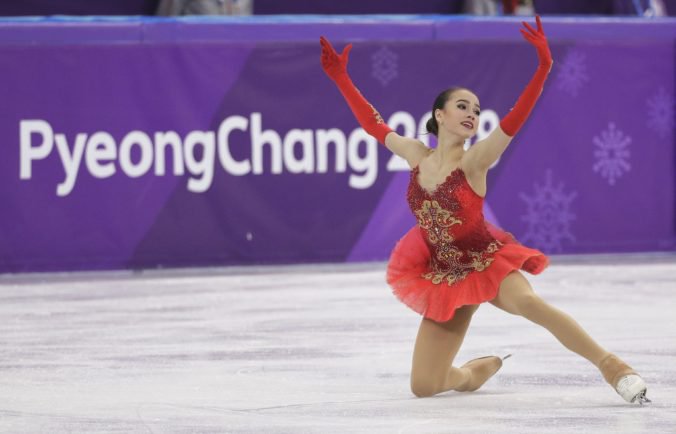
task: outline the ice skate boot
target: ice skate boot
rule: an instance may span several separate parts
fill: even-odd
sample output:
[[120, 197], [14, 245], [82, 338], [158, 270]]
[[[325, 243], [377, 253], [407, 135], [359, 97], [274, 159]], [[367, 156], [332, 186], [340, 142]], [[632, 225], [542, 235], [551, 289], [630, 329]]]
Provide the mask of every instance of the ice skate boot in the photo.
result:
[[511, 354], [503, 358], [495, 356], [487, 356], [471, 360], [460, 367], [470, 373], [466, 382], [454, 390], [464, 392], [470, 392], [475, 391], [478, 389], [502, 367], [503, 360], [511, 356]]
[[634, 370], [615, 355], [610, 354], [601, 361], [599, 367], [605, 379], [625, 401], [632, 403], [636, 402], [641, 405], [651, 402], [646, 396], [647, 387], [644, 381]]

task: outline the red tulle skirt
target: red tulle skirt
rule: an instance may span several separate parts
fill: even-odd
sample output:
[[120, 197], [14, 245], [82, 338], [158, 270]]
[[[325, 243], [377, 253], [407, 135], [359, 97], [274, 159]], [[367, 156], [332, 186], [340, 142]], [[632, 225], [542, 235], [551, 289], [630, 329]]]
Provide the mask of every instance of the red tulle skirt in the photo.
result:
[[539, 274], [548, 266], [549, 260], [542, 252], [522, 245], [510, 234], [486, 222], [488, 229], [492, 236], [503, 244], [494, 255], [494, 260], [485, 270], [471, 272], [466, 278], [450, 285], [446, 283], [435, 284], [421, 276], [430, 271], [431, 254], [418, 226], [414, 226], [397, 244], [393, 250], [387, 268], [387, 280], [397, 298], [409, 307], [426, 318], [439, 322], [451, 320], [457, 308], [466, 305], [480, 304], [496, 297], [502, 280], [512, 271], [523, 270], [533, 274]]

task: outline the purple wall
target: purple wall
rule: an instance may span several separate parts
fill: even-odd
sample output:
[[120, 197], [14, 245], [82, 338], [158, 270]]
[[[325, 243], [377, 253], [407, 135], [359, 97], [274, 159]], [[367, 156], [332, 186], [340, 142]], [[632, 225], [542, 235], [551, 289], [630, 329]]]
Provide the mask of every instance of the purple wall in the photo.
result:
[[[483, 128], [489, 129], [509, 110], [532, 74], [537, 56], [519, 36], [517, 20], [401, 18], [286, 19], [29, 20], [0, 22], [0, 71], [3, 81], [0, 129], [3, 157], [0, 161], [0, 272], [190, 266], [265, 263], [385, 260], [395, 242], [414, 222], [403, 198], [409, 174], [391, 160], [389, 152], [363, 135], [341, 97], [319, 67], [318, 35], [325, 34], [338, 46], [354, 41], [349, 67], [353, 79], [389, 123], [402, 133], [414, 136], [439, 90], [455, 84], [473, 88], [481, 100]], [[485, 215], [525, 243], [551, 253], [577, 253], [675, 250], [674, 60], [675, 21], [595, 20], [582, 22], [545, 20], [555, 63], [544, 92], [528, 122], [490, 175]]]

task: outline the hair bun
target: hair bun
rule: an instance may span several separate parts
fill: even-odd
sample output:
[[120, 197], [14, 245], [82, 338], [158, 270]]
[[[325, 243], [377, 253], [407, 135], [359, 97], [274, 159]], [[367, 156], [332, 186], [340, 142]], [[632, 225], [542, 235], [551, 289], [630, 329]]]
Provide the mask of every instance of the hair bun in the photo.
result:
[[438, 125], [436, 119], [432, 116], [427, 120], [426, 125], [426, 129], [428, 133], [432, 133], [433, 135], [437, 136], [438, 132]]

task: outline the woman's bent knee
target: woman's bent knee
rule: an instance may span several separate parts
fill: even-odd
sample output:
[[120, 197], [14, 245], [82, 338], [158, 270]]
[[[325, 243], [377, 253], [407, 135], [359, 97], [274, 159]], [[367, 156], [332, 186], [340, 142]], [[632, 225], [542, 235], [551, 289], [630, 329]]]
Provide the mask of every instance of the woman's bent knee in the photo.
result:
[[413, 394], [417, 397], [421, 398], [433, 396], [437, 393], [437, 389], [435, 383], [429, 380], [413, 379], [411, 381], [411, 390]]

